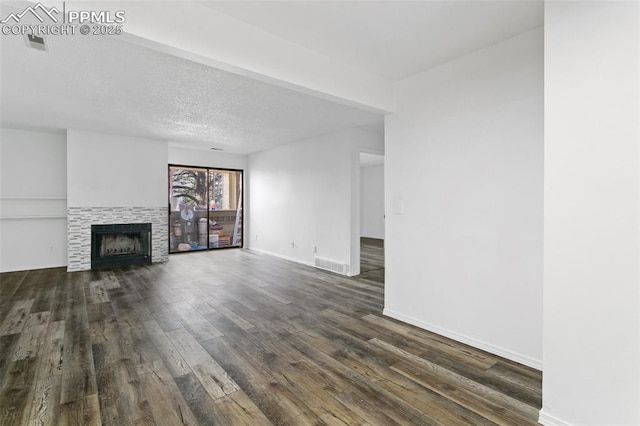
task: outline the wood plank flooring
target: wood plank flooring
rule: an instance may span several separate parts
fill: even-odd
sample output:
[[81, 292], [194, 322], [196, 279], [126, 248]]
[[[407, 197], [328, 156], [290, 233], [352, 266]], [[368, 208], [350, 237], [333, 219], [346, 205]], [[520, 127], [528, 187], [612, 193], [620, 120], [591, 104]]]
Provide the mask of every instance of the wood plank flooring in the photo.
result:
[[384, 283], [384, 240], [362, 237], [361, 240], [361, 254], [360, 277], [366, 279]]
[[[359, 424], [382, 425], [520, 425], [535, 424], [541, 403], [541, 372], [382, 316], [383, 284], [373, 267], [357, 278], [348, 278], [249, 251], [227, 250], [172, 256], [169, 263], [107, 270], [67, 273], [62, 268], [0, 274], [0, 425], [215, 425], [352, 425]], [[382, 247], [372, 244], [363, 250], [363, 260], [374, 265]]]

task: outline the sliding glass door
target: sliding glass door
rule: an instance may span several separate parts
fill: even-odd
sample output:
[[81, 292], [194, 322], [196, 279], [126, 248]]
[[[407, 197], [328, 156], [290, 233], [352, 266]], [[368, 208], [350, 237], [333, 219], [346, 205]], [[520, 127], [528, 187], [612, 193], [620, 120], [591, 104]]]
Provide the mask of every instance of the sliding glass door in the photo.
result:
[[243, 174], [241, 170], [232, 170], [170, 165], [169, 170], [169, 196], [170, 212], [169, 217], [170, 253], [233, 247], [242, 247], [242, 188]]

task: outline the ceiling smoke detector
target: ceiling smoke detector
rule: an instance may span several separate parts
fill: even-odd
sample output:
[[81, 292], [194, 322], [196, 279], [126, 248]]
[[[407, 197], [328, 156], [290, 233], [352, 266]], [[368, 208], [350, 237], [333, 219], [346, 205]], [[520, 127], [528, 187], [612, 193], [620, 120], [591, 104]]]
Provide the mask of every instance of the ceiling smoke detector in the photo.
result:
[[24, 37], [26, 43], [28, 47], [41, 51], [48, 52], [48, 47], [45, 38], [41, 36], [37, 36], [29, 33], [25, 33]]

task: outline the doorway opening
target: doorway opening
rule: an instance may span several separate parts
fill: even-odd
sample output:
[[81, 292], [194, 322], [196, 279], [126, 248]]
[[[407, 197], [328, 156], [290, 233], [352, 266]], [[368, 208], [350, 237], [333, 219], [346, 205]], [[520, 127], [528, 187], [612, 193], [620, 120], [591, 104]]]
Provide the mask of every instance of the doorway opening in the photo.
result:
[[384, 252], [385, 218], [384, 175], [384, 155], [361, 152], [360, 157], [360, 236], [360, 277], [379, 282], [384, 282]]
[[384, 274], [385, 270], [384, 257], [384, 240], [371, 238], [361, 237], [360, 250], [361, 254], [360, 267], [360, 277], [377, 282], [384, 283]]

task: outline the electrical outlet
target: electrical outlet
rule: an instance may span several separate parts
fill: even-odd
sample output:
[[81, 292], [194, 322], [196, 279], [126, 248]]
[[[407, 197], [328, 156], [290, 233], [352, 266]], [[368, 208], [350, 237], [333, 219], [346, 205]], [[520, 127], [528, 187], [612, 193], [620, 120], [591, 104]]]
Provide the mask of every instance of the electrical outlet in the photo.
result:
[[318, 251], [317, 246], [316, 244], [313, 248], [313, 253], [316, 254], [317, 254]]
[[292, 241], [290, 244], [291, 246], [291, 248], [295, 248], [295, 242]]

